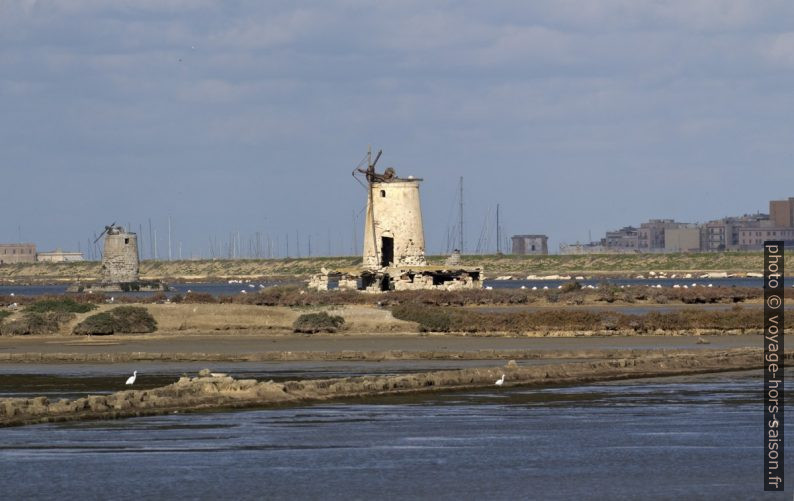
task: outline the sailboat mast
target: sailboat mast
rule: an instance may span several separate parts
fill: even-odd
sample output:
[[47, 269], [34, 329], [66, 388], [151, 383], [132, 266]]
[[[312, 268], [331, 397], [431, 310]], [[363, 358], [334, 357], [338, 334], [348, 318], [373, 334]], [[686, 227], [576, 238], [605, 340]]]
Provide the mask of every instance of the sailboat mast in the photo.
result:
[[496, 240], [497, 246], [496, 250], [497, 254], [501, 254], [501, 243], [500, 220], [500, 206], [501, 205], [497, 204], [496, 209]]
[[460, 253], [463, 254], [464, 252], [464, 222], [463, 209], [464, 205], [463, 192], [463, 175], [460, 178], [460, 191], [459, 200], [460, 204], [459, 211], [459, 221], [460, 243]]

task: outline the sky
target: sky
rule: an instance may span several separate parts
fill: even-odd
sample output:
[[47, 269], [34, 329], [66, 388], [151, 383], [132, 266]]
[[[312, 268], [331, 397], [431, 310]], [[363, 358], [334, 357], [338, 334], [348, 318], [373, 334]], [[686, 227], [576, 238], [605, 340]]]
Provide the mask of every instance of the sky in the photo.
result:
[[225, 254], [230, 235], [239, 233], [242, 254], [249, 253], [256, 234], [278, 254], [307, 252], [310, 238], [313, 254], [349, 254], [361, 240], [366, 193], [350, 174], [370, 147], [384, 150], [378, 167], [394, 166], [399, 176], [420, 176], [427, 253], [446, 253], [457, 221], [460, 177], [464, 186], [464, 251], [495, 250], [495, 210], [499, 203], [504, 234], [542, 233], [550, 236], [550, 247], [602, 237], [605, 231], [661, 217], [698, 223], [725, 216], [768, 211], [768, 200], [794, 196], [794, 3], [785, 1], [654, 0], [555, 1], [377, 1], [50, 0], [0, 0], [0, 242], [31, 241], [40, 249], [88, 250], [92, 237], [113, 221], [141, 232], [141, 257], [151, 257], [149, 222], [157, 233], [159, 257], [167, 257], [169, 217], [174, 258]]

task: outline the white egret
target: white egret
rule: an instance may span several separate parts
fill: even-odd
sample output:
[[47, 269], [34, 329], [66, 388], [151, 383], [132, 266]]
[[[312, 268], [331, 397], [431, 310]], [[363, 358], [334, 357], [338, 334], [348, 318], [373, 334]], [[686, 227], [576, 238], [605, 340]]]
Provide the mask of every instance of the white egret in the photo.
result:
[[498, 386], [502, 386], [505, 380], [505, 374], [502, 374], [501, 378], [495, 381], [495, 385]]
[[127, 379], [125, 384], [128, 385], [133, 385], [136, 379], [137, 374], [137, 370], [135, 370], [132, 376], [131, 376]]

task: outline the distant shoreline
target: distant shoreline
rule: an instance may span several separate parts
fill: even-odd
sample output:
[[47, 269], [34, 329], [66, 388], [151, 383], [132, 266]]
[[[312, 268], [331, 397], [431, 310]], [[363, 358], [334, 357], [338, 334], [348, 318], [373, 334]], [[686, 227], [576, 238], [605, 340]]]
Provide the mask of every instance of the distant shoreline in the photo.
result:
[[[463, 255], [461, 265], [466, 266], [482, 266], [488, 278], [504, 275], [511, 275], [520, 278], [530, 275], [578, 274], [600, 277], [626, 278], [651, 272], [684, 273], [700, 274], [718, 272], [739, 275], [762, 271], [763, 254], [759, 252], [726, 252], [718, 253], [560, 255], [533, 256], [521, 255]], [[265, 259], [154, 261], [145, 259], [140, 264], [141, 280], [161, 280], [174, 282], [221, 281], [230, 279], [273, 280], [301, 280], [320, 271], [322, 267], [329, 269], [346, 269], [360, 267], [361, 257], [321, 257]], [[65, 263], [29, 263], [0, 265], [0, 284], [22, 284], [69, 283], [77, 281], [94, 281], [98, 279], [100, 263], [96, 261]], [[428, 256], [428, 263], [442, 265], [447, 256]], [[788, 256], [787, 267], [794, 270], [794, 257]]]

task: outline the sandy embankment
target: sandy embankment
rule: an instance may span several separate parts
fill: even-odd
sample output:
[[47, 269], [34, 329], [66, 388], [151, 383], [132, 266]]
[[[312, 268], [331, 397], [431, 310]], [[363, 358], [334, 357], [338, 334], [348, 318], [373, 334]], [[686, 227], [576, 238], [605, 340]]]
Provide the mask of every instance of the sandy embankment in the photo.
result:
[[[762, 337], [757, 334], [730, 332], [671, 331], [640, 335], [621, 332], [528, 331], [520, 333], [420, 334], [415, 323], [394, 319], [388, 309], [364, 305], [327, 308], [296, 308], [225, 304], [150, 304], [145, 306], [157, 319], [158, 331], [154, 333], [105, 336], [80, 336], [70, 334], [73, 326], [88, 315], [113, 307], [102, 304], [99, 310], [79, 315], [56, 335], [38, 336], [0, 337], [0, 363], [126, 362], [141, 361], [220, 361], [417, 360], [488, 360], [550, 358], [555, 351], [558, 358], [602, 358], [597, 353], [604, 350], [699, 349], [730, 349], [744, 347], [760, 347]], [[335, 334], [292, 334], [291, 324], [303, 312], [325, 309], [346, 319], [345, 329]], [[717, 334], [703, 337], [696, 334]]]
[[[412, 392], [441, 391], [493, 387], [493, 382], [503, 373], [507, 374], [506, 385], [556, 385], [643, 377], [664, 376], [761, 368], [762, 354], [758, 349], [737, 349], [724, 351], [684, 352], [646, 355], [635, 358], [523, 367], [510, 363], [503, 367], [462, 369], [393, 376], [369, 376], [279, 383], [250, 380], [236, 380], [228, 376], [188, 378], [184, 377], [174, 384], [150, 390], [127, 390], [104, 396], [91, 396], [71, 401], [64, 399], [52, 403], [45, 397], [7, 399], [0, 401], [0, 427], [35, 423], [91, 419], [106, 419], [214, 409], [256, 407], [284, 404], [294, 404], [342, 398], [372, 396]], [[787, 353], [786, 358], [792, 358], [793, 353]]]

